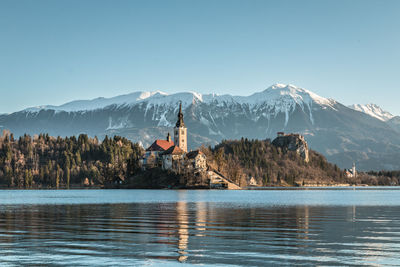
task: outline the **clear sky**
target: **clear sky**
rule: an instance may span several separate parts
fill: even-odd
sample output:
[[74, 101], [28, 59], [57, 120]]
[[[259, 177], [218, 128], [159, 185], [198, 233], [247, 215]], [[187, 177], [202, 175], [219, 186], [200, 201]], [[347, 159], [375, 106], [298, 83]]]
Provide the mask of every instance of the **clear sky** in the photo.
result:
[[100, 96], [108, 97], [140, 90], [160, 90], [170, 93], [189, 90], [205, 93], [247, 95], [264, 89], [275, 83], [290, 83], [310, 90], [322, 96], [333, 98], [345, 104], [373, 102], [400, 116], [400, 0], [357, 1], [321, 0], [314, 1], [300, 0], [285, 1], [227, 0], [139, 1], [63, 0], [0, 0], [0, 113], [16, 111], [27, 107], [45, 104], [61, 104], [72, 100], [94, 98]]

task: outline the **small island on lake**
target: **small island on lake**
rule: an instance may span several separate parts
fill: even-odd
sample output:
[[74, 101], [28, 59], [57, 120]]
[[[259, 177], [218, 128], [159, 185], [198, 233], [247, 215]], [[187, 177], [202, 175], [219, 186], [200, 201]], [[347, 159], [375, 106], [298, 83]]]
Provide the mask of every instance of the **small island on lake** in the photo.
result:
[[97, 137], [91, 138], [84, 134], [74, 137], [57, 138], [44, 134], [34, 136], [24, 135], [17, 139], [8, 131], [4, 131], [0, 139], [0, 187], [22, 189], [100, 188], [197, 189], [239, 189], [265, 187], [314, 186], [386, 185], [399, 185], [400, 171], [382, 172], [357, 172], [354, 163], [352, 169], [344, 170], [333, 164], [329, 163], [323, 155], [310, 149], [304, 137], [299, 134], [287, 134], [279, 131], [275, 140], [249, 140], [245, 138], [238, 140], [224, 140], [214, 147], [204, 146], [188, 152], [187, 131], [181, 105], [180, 104], [177, 123], [173, 129], [174, 139], [169, 133], [165, 139], [155, 140], [147, 149], [123, 137], [115, 136], [110, 139], [107, 135], [101, 143]]

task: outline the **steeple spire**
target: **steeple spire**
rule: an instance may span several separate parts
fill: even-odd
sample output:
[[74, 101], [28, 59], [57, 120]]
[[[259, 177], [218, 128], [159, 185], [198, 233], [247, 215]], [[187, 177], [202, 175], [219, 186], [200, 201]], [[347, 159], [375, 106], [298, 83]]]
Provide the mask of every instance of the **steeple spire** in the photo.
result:
[[179, 108], [178, 119], [175, 127], [174, 128], [174, 140], [175, 146], [177, 146], [183, 150], [183, 151], [187, 152], [187, 129], [185, 126], [183, 118], [182, 107], [182, 103], [180, 103]]
[[176, 127], [182, 127], [186, 126], [184, 124], [183, 118], [182, 107], [182, 103], [180, 102], [178, 117], [178, 120], [176, 124]]

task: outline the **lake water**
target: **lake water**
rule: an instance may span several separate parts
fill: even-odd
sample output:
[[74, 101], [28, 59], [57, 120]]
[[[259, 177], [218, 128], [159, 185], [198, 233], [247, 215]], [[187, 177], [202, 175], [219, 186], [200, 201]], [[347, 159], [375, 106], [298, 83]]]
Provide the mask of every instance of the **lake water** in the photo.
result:
[[308, 266], [363, 265], [400, 265], [400, 190], [396, 188], [368, 189], [357, 188], [353, 190], [256, 190], [252, 191], [158, 190], [0, 190], [0, 266], [40, 266], [44, 265], [61, 266], [184, 266], [188, 265], [219, 266], [262, 266], [299, 264]]

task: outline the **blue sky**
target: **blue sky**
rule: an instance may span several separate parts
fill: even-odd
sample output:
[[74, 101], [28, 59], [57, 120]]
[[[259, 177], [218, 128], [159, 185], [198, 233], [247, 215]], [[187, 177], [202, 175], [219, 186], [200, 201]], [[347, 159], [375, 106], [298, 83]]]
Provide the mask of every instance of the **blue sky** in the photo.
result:
[[345, 104], [374, 102], [395, 114], [400, 116], [400, 88], [398, 80], [400, 76], [400, 1], [356, 1], [308, 1], [304, 0], [292, 1], [219, 0], [151, 1], [88, 1], [0, 0], [0, 113], [16, 111], [31, 106], [46, 104], [58, 104], [77, 99], [86, 99], [101, 96], [108, 97], [140, 90], [161, 90], [170, 93], [189, 90], [207, 93], [246, 95], [265, 89], [274, 83], [290, 83], [310, 90], [322, 96], [334, 98]]

